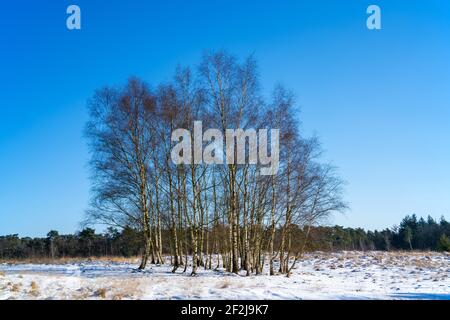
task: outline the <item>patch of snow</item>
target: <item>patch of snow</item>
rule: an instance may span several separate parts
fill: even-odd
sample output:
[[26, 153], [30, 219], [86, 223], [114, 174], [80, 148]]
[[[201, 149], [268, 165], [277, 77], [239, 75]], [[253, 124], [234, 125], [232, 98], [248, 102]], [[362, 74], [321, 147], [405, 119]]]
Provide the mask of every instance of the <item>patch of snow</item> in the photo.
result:
[[136, 272], [137, 265], [133, 263], [97, 261], [90, 261], [59, 265], [21, 264], [0, 264], [0, 299], [225, 299], [229, 300], [240, 299], [413, 299], [450, 299], [450, 255], [437, 253], [348, 252], [328, 253], [317, 252], [306, 254], [294, 270], [290, 279], [283, 275], [268, 276], [267, 265], [263, 275], [253, 275], [246, 277], [244, 271], [238, 275], [227, 273], [223, 269], [213, 270], [206, 270], [199, 268], [197, 277], [191, 277], [189, 273], [183, 273], [183, 266], [175, 274], [171, 272], [172, 268], [168, 263], [160, 266], [151, 265], [143, 272]]

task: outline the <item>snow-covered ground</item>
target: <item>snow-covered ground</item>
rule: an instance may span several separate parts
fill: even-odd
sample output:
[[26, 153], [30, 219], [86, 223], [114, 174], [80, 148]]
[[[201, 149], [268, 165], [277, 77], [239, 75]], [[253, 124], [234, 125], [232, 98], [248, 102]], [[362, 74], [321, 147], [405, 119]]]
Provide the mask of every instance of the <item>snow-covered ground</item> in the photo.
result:
[[191, 277], [180, 269], [173, 275], [170, 266], [149, 266], [145, 272], [135, 272], [136, 261], [124, 262], [94, 261], [60, 264], [0, 264], [0, 299], [450, 299], [450, 255], [446, 253], [408, 253], [362, 252], [318, 253], [307, 254], [297, 266], [290, 278], [280, 275], [274, 276], [264, 275], [256, 276], [232, 275], [221, 270], [215, 271], [206, 271], [200, 268], [197, 277]]

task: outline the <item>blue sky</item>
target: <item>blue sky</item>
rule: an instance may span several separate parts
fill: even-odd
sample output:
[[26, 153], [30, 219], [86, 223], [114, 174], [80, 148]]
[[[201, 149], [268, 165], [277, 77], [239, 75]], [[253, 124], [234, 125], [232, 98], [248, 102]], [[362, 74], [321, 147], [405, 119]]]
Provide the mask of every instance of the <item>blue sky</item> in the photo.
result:
[[[76, 231], [87, 207], [89, 194], [86, 141], [82, 137], [82, 129], [87, 118], [85, 103], [95, 89], [107, 84], [121, 84], [131, 75], [138, 75], [153, 84], [170, 79], [178, 63], [196, 65], [205, 49], [225, 49], [242, 57], [254, 53], [259, 63], [262, 84], [267, 92], [279, 81], [295, 92], [302, 111], [299, 116], [306, 134], [318, 134], [326, 151], [324, 159], [332, 161], [347, 182], [346, 199], [352, 208], [344, 215], [335, 216], [331, 223], [374, 229], [393, 226], [406, 214], [450, 216], [450, 2], [438, 0], [404, 1], [357, 0], [351, 1], [143, 1], [47, 0], [21, 1], [2, 2], [0, 13], [0, 234], [43, 236], [52, 228], [64, 233]], [[66, 27], [66, 7], [71, 4], [79, 5], [82, 12], [82, 31], [68, 31]], [[366, 8], [371, 4], [380, 5], [382, 12], [382, 31], [369, 31], [366, 27]]]

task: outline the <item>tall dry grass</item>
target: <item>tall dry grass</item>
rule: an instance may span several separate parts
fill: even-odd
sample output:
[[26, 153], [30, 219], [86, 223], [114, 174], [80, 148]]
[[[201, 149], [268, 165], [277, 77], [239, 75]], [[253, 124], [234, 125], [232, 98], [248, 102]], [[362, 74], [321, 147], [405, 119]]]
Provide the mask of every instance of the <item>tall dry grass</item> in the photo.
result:
[[65, 264], [85, 262], [96, 262], [94, 261], [103, 262], [131, 263], [137, 263], [141, 257], [136, 256], [134, 257], [108, 256], [103, 256], [101, 257], [62, 257], [53, 259], [44, 257], [35, 257], [20, 259], [0, 259], [0, 264]]

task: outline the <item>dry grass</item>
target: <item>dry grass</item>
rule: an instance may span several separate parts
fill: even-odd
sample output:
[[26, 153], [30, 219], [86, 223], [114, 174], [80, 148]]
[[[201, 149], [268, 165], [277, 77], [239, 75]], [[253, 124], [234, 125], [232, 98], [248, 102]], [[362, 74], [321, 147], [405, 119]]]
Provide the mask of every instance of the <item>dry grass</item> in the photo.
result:
[[136, 263], [141, 258], [136, 256], [132, 257], [110, 256], [104, 256], [100, 257], [89, 257], [81, 258], [83, 257], [75, 258], [68, 257], [60, 258], [55, 258], [55, 259], [39, 257], [20, 259], [0, 259], [0, 263], [13, 264], [13, 265], [18, 264], [66, 264], [84, 262], [88, 261], [89, 262], [95, 261], [104, 262], [132, 263]]
[[[334, 257], [341, 262], [350, 259], [360, 259], [362, 255], [371, 257], [378, 262], [384, 263], [386, 258], [388, 260], [400, 258], [412, 258], [414, 257], [419, 258], [430, 257], [437, 254], [439, 255], [450, 256], [450, 253], [413, 251], [392, 251], [388, 252], [382, 251], [343, 251], [341, 256], [336, 257], [335, 254], [337, 253], [318, 251], [314, 252], [307, 252], [305, 255], [313, 258], [323, 260], [330, 259]], [[82, 257], [74, 258], [67, 257], [54, 259], [38, 257], [22, 259], [0, 259], [0, 263], [13, 264], [23, 264], [27, 263], [36, 264], [62, 264], [97, 261], [102, 262], [134, 263], [139, 263], [140, 257], [138, 256], [129, 257], [115, 256], [108, 256], [96, 257], [92, 256], [83, 258]], [[170, 260], [169, 256], [165, 257], [166, 262]]]
[[94, 296], [100, 297], [104, 299], [106, 298], [106, 294], [107, 290], [105, 288], [101, 288], [99, 289], [94, 292]]
[[34, 281], [32, 281], [30, 287], [31, 285], [31, 289], [34, 290], [38, 290], [38, 286], [36, 282]]
[[71, 299], [74, 300], [83, 300], [88, 299], [89, 295], [90, 295], [88, 290], [81, 288], [77, 290], [73, 293]]
[[39, 288], [36, 282], [32, 281], [30, 285], [31, 289], [29, 293], [31, 295], [35, 297], [38, 297], [40, 295]]
[[13, 284], [10, 290], [10, 291], [15, 292], [19, 292], [22, 285], [21, 283], [16, 283], [18, 284]]
[[141, 281], [140, 279], [115, 279], [115, 280], [103, 282], [101, 279], [94, 288], [91, 283], [80, 283], [80, 288], [71, 292], [70, 299], [75, 300], [105, 299], [110, 300], [115, 300], [132, 299], [142, 293], [138, 288]]
[[4, 277], [7, 275], [5, 273], [0, 271], [0, 277]]

